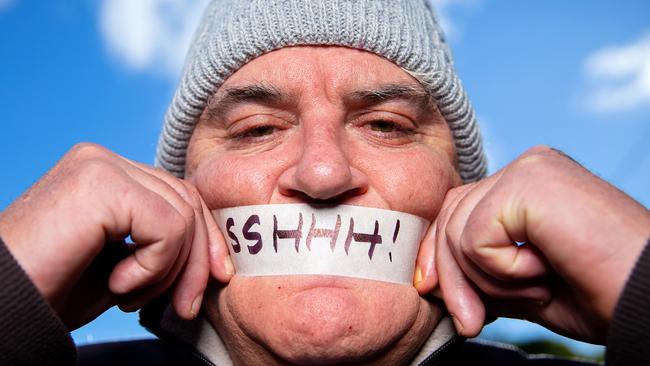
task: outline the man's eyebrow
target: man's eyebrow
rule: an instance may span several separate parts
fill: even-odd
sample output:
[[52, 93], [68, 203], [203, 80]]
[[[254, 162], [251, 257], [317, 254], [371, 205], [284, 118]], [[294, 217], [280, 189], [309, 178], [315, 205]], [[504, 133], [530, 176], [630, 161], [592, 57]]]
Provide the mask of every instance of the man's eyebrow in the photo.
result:
[[355, 91], [347, 95], [348, 100], [366, 105], [375, 105], [394, 100], [405, 100], [414, 103], [418, 109], [418, 113], [430, 113], [435, 109], [435, 104], [429, 93], [426, 92], [420, 85], [408, 84], [388, 84], [369, 89]]
[[[286, 104], [289, 97], [271, 84], [256, 83], [248, 85], [229, 87], [210, 97], [206, 108], [209, 116], [214, 117], [222, 116], [238, 105], [246, 103], [254, 103], [268, 105]], [[435, 104], [430, 95], [419, 84], [398, 84], [381, 85], [373, 88], [355, 91], [347, 94], [344, 99], [354, 103], [359, 103], [366, 106], [371, 106], [394, 100], [404, 100], [412, 103], [418, 108], [418, 115], [430, 113], [435, 109]]]
[[228, 87], [209, 98], [207, 106], [207, 111], [210, 117], [221, 116], [228, 113], [230, 110], [238, 105], [246, 103], [255, 103], [269, 105], [274, 105], [286, 102], [287, 97], [274, 85], [257, 83], [243, 86]]

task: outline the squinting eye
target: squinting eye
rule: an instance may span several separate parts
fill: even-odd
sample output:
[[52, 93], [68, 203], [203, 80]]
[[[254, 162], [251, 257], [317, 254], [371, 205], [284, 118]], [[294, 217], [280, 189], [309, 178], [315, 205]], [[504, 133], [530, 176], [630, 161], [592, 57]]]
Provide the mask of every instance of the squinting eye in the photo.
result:
[[386, 133], [394, 132], [397, 130], [402, 130], [402, 128], [398, 126], [394, 123], [388, 121], [378, 120], [379, 121], [374, 121], [369, 124], [371, 129], [374, 131]]
[[261, 126], [259, 127], [253, 128], [246, 131], [242, 133], [238, 136], [243, 138], [250, 137], [254, 138], [256, 137], [260, 137], [272, 134], [276, 129], [276, 127], [270, 126]]

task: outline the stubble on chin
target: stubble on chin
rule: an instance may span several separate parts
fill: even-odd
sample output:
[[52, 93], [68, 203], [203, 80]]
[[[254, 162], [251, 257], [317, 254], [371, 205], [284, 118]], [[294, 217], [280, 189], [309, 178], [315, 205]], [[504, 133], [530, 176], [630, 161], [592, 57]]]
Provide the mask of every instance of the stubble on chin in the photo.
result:
[[226, 288], [211, 288], [207, 293], [206, 310], [211, 321], [224, 341], [235, 364], [348, 364], [398, 364], [411, 358], [435, 328], [441, 313], [439, 307], [420, 297], [413, 287], [366, 280], [337, 278], [300, 280], [300, 276], [266, 277], [248, 277], [236, 276]]

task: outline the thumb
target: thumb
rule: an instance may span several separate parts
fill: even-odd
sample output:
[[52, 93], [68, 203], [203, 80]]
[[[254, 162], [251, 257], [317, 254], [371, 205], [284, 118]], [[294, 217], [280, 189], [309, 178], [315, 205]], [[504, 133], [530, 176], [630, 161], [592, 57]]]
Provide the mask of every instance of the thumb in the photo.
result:
[[438, 285], [438, 279], [435, 267], [435, 242], [437, 226], [436, 222], [434, 222], [427, 231], [421, 243], [416, 262], [415, 272], [413, 278], [413, 284], [420, 295], [425, 295], [433, 291]]

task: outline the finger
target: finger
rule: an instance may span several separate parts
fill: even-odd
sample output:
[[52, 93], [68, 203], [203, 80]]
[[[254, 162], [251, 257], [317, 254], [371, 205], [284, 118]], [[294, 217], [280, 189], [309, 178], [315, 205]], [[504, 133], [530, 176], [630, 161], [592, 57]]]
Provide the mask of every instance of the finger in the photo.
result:
[[433, 291], [438, 285], [438, 279], [435, 270], [435, 252], [436, 222], [434, 222], [427, 231], [420, 246], [416, 262], [416, 267], [413, 280], [414, 287], [415, 287], [420, 295], [424, 295]]
[[[179, 274], [186, 264], [190, 246], [188, 244], [181, 247], [181, 254], [177, 255], [172, 267], [168, 272], [166, 276], [161, 276], [150, 285], [138, 287], [131, 291], [122, 294], [118, 294], [117, 299], [117, 303], [122, 311], [135, 311], [139, 309], [151, 300], [159, 296], [173, 286], [174, 282], [178, 280]], [[188, 316], [189, 310], [185, 310], [182, 316]]]
[[[188, 228], [194, 228], [194, 220], [201, 209], [200, 205], [195, 197], [195, 190], [193, 192], [179, 179], [166, 172], [125, 158], [118, 155], [115, 157], [126, 166], [125, 171], [134, 179], [144, 186], [158, 193], [172, 204], [186, 219], [188, 224]], [[194, 234], [194, 230], [188, 230], [185, 242], [190, 243]]]
[[[210, 270], [212, 276], [222, 283], [227, 283], [235, 272], [234, 266], [228, 250], [227, 244], [209, 209], [201, 197], [199, 196], [205, 223], [207, 229], [209, 246]], [[163, 171], [140, 163], [126, 160], [131, 164], [152, 174], [157, 176], [162, 179], [169, 180], [179, 180]]]
[[471, 184], [452, 189], [447, 194], [436, 219], [427, 232], [420, 247], [416, 264], [416, 272], [414, 275], [414, 284], [420, 294], [428, 293], [436, 289], [438, 285], [438, 279], [435, 267], [435, 262], [436, 240], [438, 233], [439, 222], [445, 223], [451, 212], [449, 206], [454, 206], [457, 201], [467, 190], [471, 189]]
[[438, 274], [440, 290], [442, 298], [459, 334], [466, 337], [474, 337], [479, 333], [485, 320], [485, 308], [478, 294], [474, 289], [456, 262], [448, 247], [443, 235], [439, 235], [440, 239], [436, 244], [436, 269]]
[[[209, 238], [207, 229], [205, 212], [203, 208], [202, 201], [197, 192], [193, 194], [195, 200], [194, 205], [198, 206], [200, 211], [197, 214], [195, 232], [188, 259], [174, 288], [172, 299], [172, 303], [178, 315], [185, 319], [192, 319], [197, 316], [201, 306], [203, 296], [209, 277], [209, 259], [208, 254]], [[189, 190], [194, 190], [190, 183], [183, 181]]]
[[[540, 251], [527, 238], [525, 224], [525, 212], [517, 207], [516, 194], [502, 192], [494, 185], [477, 192], [473, 192], [465, 198], [459, 209], [459, 215], [466, 217], [459, 245], [465, 257], [469, 259], [486, 274], [505, 282], [524, 281], [543, 277], [551, 273], [552, 269]], [[526, 243], [521, 245], [517, 243]]]
[[436, 256], [435, 261], [441, 296], [453, 320], [459, 334], [468, 337], [473, 337], [479, 333], [485, 320], [485, 308], [479, 296], [457, 263], [449, 248], [449, 244], [447, 240], [447, 231], [446, 227], [449, 219], [460, 201], [473, 187], [473, 185], [467, 185], [449, 192], [445, 200], [444, 207], [436, 221]]
[[[513, 272], [505, 274], [491, 272], [489, 266], [481, 262], [482, 258], [476, 258], [474, 242], [466, 240], [466, 233], [473, 231], [483, 236], [483, 225], [473, 226], [468, 224], [471, 216], [477, 209], [477, 205], [481, 202], [487, 202], [495, 207], [501, 204], [497, 201], [492, 200], [490, 194], [498, 181], [498, 176], [493, 176], [475, 185], [471, 191], [467, 191], [456, 201], [456, 205], [448, 220], [445, 233], [452, 254], [467, 277], [484, 293], [495, 298], [524, 298], [539, 301], [546, 301], [551, 297], [550, 290], [541, 282], [540, 277], [548, 273], [544, 266], [540, 272], [539, 267], [525, 268], [526, 271]], [[508, 241], [509, 245], [517, 251], [517, 246], [507, 235], [504, 240]], [[498, 256], [501, 254], [497, 252], [493, 254]]]
[[[177, 208], [186, 219], [187, 225], [185, 240], [178, 243], [179, 247], [178, 255], [175, 259], [173, 269], [175, 269], [161, 278], [168, 285], [172, 283], [182, 268], [188, 257], [195, 236], [201, 236], [201, 229], [197, 223], [202, 220], [200, 197], [197, 191], [189, 182], [185, 182], [167, 173], [127, 159], [122, 157], [118, 157], [129, 167], [125, 169], [127, 173], [146, 187], [160, 194]], [[184, 300], [190, 303], [178, 306], [186, 309], [182, 314], [189, 314], [189, 308], [191, 308], [191, 303], [196, 299]], [[191, 292], [195, 291], [195, 287], [191, 286], [182, 292], [191, 296]], [[185, 299], [185, 295], [181, 298]]]
[[162, 197], [157, 193], [141, 186], [133, 185], [126, 191], [124, 199], [121, 203], [125, 205], [124, 212], [128, 212], [128, 218], [131, 237], [136, 244], [134, 253], [118, 263], [109, 277], [109, 287], [112, 292], [119, 295], [159, 282], [167, 277], [170, 271], [175, 267], [183, 242], [187, 240], [187, 214], [183, 215], [166, 199]]
[[546, 264], [542, 257], [528, 246], [520, 246], [515, 243], [528, 240], [521, 231], [509, 233], [500, 223], [503, 211], [511, 210], [512, 204], [515, 199], [508, 196], [494, 194], [498, 184], [501, 174], [490, 177], [482, 181], [464, 195], [458, 203], [452, 214], [446, 227], [446, 232], [454, 256], [458, 261], [462, 269], [467, 270], [473, 266], [477, 266], [483, 272], [504, 282], [515, 281], [543, 276], [549, 272]]
[[[199, 204], [203, 213], [204, 219], [208, 234], [210, 267], [210, 271], [213, 277], [223, 283], [227, 283], [235, 272], [229, 253], [227, 245], [209, 209], [199, 194]], [[152, 174], [168, 182], [173, 186], [177, 186], [180, 180], [163, 171], [135, 162], [126, 160], [131, 164]], [[190, 184], [190, 182], [182, 181]]]
[[473, 186], [470, 184], [450, 190], [447, 194], [436, 219], [427, 231], [421, 244], [416, 263], [416, 270], [414, 274], [414, 285], [420, 294], [424, 295], [437, 289], [438, 283], [437, 274], [435, 268], [435, 243], [436, 239], [438, 222], [446, 222], [451, 212], [449, 206], [455, 206], [456, 202]]
[[[147, 248], [148, 241], [146, 236], [142, 236], [137, 232], [146, 233], [149, 229], [141, 226], [134, 220], [131, 226], [131, 236], [137, 246], [135, 254], [117, 265], [112, 289], [117, 294], [124, 294], [148, 286], [157, 285], [146, 293], [158, 294], [169, 287], [180, 270], [189, 252], [189, 246], [194, 235], [194, 223], [196, 215], [196, 210], [185, 197], [191, 197], [181, 184], [174, 187], [158, 177], [138, 168], [137, 164], [127, 164], [125, 170], [129, 176], [142, 185], [144, 189], [156, 193], [176, 209], [184, 221], [184, 225], [172, 225], [177, 231], [171, 234], [170, 240], [159, 241], [160, 244]], [[159, 216], [156, 210], [148, 212], [136, 213], [133, 218], [137, 218], [154, 228], [168, 224], [164, 218]], [[120, 279], [120, 275], [129, 277], [123, 280]], [[118, 157], [122, 161], [128, 161], [126, 158]], [[159, 218], [160, 222], [152, 222]], [[134, 271], [140, 274], [135, 276]], [[149, 217], [141, 217], [145, 214]]]
[[[169, 201], [186, 219], [188, 223], [188, 228], [194, 227], [193, 222], [196, 212], [198, 212], [199, 207], [193, 204], [194, 200], [190, 193], [181, 180], [164, 171], [128, 159], [119, 155], [111, 153], [110, 157], [116, 160], [129, 176], [146, 188], [150, 189]], [[192, 231], [187, 231], [187, 242], [191, 242]]]
[[[194, 197], [193, 205], [200, 207], [201, 211], [196, 215], [202, 219], [195, 221], [197, 229], [188, 260], [174, 287], [171, 301], [178, 315], [188, 320], [194, 318], [199, 312], [210, 271], [208, 257], [209, 249], [215, 242], [220, 249], [216, 253], [228, 253], [225, 243], [211, 214], [205, 203], [190, 182], [182, 181], [188, 191], [187, 196]], [[120, 308], [125, 311], [136, 311], [152, 298], [158, 295], [167, 288], [173, 279], [171, 278], [156, 286], [127, 295], [120, 298]], [[223, 281], [227, 281], [233, 273], [217, 277]], [[216, 239], [209, 238], [216, 235]], [[222, 265], [222, 272], [225, 272]]]
[[[140, 163], [123, 158], [122, 159], [126, 162], [137, 169], [144, 171], [146, 173], [156, 177], [167, 184], [177, 192], [186, 202], [192, 206], [196, 219], [201, 218], [201, 223], [204, 227], [208, 232], [207, 238], [208, 242], [211, 242], [212, 237], [210, 233], [216, 225], [208, 209], [195, 186], [191, 182], [180, 179], [162, 170]], [[197, 229], [195, 225], [195, 231], [194, 235], [197, 235], [196, 231]], [[192, 289], [191, 287], [188, 291]]]
[[232, 262], [226, 242], [221, 231], [216, 223], [212, 214], [204, 201], [202, 200], [203, 209], [209, 240], [209, 247], [210, 271], [213, 277], [223, 283], [229, 282], [235, 272], [234, 266]]
[[522, 280], [516, 282], [508, 281], [502, 281], [487, 274], [477, 267], [466, 261], [459, 265], [461, 269], [469, 280], [483, 293], [495, 299], [525, 299], [533, 301], [544, 302], [548, 301], [552, 295], [546, 280], [542, 278], [538, 279]]

